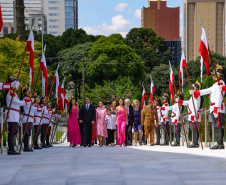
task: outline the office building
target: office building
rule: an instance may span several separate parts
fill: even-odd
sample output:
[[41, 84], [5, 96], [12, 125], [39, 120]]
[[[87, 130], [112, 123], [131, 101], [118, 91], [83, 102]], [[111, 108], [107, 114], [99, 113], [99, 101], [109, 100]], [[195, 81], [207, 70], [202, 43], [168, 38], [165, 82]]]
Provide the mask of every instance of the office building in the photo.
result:
[[202, 32], [201, 27], [199, 20], [199, 15], [202, 21], [203, 25], [206, 32], [208, 43], [210, 47], [210, 50], [221, 55], [225, 56], [225, 0], [184, 0], [184, 23], [183, 27], [184, 33], [183, 37], [184, 37], [183, 47], [186, 52], [186, 56], [188, 61], [192, 60], [196, 60], [199, 55], [200, 57], [199, 48]]

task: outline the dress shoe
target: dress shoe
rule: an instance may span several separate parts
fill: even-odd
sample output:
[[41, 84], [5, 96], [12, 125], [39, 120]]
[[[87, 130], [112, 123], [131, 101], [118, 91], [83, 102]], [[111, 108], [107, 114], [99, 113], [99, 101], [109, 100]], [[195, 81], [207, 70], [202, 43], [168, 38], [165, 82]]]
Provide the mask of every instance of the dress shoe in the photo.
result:
[[171, 146], [180, 146], [180, 144], [178, 143], [176, 143]]
[[215, 150], [213, 149], [219, 149], [219, 145], [217, 143], [216, 145], [210, 148], [211, 149]]
[[88, 143], [88, 147], [91, 147], [93, 145], [89, 144]]
[[19, 155], [19, 153], [14, 150], [15, 151], [8, 151], [8, 155]]
[[30, 152], [32, 150], [28, 147], [24, 148], [23, 152]]
[[45, 143], [42, 148], [49, 148]]
[[[50, 143], [48, 146], [49, 147], [53, 147]], [[76, 146], [76, 145], [75, 144], [75, 146]]]
[[86, 145], [82, 145], [85, 147], [86, 147]]
[[225, 148], [224, 145], [219, 145], [219, 149], [224, 149]]
[[190, 148], [199, 148], [199, 145], [195, 145], [193, 142], [190, 146], [187, 147]]
[[145, 141], [142, 143], [145, 145], [147, 145], [147, 142]]
[[154, 144], [150, 144], [150, 146], [154, 146]]
[[157, 141], [154, 145], [159, 145], [161, 144]]
[[33, 149], [41, 149], [38, 145], [33, 147], [35, 148]]

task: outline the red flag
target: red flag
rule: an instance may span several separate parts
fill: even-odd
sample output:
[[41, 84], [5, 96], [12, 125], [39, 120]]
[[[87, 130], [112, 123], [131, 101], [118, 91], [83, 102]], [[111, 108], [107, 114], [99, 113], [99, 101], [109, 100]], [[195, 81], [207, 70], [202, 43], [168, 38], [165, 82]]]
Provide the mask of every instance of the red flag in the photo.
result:
[[32, 30], [31, 30], [29, 35], [25, 51], [27, 52], [28, 50], [30, 53], [29, 63], [30, 65], [30, 86], [32, 89], [34, 78], [34, 36]]
[[64, 102], [66, 105], [66, 112], [68, 110], [69, 104], [68, 98], [66, 94], [65, 96]]
[[181, 61], [180, 65], [179, 78], [179, 90], [180, 92], [180, 88], [181, 86], [183, 90], [183, 73], [184, 67], [187, 67], [185, 56], [183, 50], [182, 52]]
[[145, 100], [147, 96], [145, 90], [144, 86], [142, 85], [143, 86], [142, 99], [141, 106], [142, 104], [142, 110], [144, 105], [145, 107]]
[[3, 25], [3, 20], [2, 16], [1, 5], [0, 6], [0, 32], [1, 32]]
[[59, 107], [60, 105], [60, 101], [59, 103], [60, 96], [60, 92], [61, 90], [59, 81], [58, 68], [56, 69], [58, 70], [56, 70], [53, 82], [56, 83], [56, 96]]
[[172, 68], [171, 67], [171, 63], [170, 65], [170, 78], [169, 85], [169, 89], [171, 96], [172, 102], [173, 104], [173, 97], [174, 93], [173, 82], [175, 79]]
[[207, 82], [207, 86], [208, 88], [208, 84], [209, 68], [209, 63], [208, 48], [208, 44], [206, 34], [204, 28], [202, 28], [202, 33], [199, 49], [199, 51], [203, 59], [203, 61], [206, 67]]
[[61, 111], [65, 110], [64, 109], [64, 103], [65, 95], [64, 82], [63, 82], [61, 86], [60, 95], [61, 93], [61, 102], [60, 100], [61, 104]]
[[47, 68], [46, 61], [44, 53], [43, 52], [41, 61], [40, 66], [41, 71], [42, 69], [42, 85], [43, 95], [46, 95], [44, 94], [49, 95], [47, 94], [48, 88], [48, 77]]

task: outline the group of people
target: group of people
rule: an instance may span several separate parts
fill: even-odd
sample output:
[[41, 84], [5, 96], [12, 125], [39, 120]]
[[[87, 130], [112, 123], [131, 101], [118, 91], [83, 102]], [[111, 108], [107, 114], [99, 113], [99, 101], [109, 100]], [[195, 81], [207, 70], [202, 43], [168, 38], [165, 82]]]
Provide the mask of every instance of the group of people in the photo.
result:
[[[21, 138], [23, 138], [24, 147], [23, 152], [30, 152], [34, 151], [30, 148], [34, 143], [34, 149], [39, 149], [53, 147], [50, 143], [50, 139], [51, 129], [53, 123], [56, 119], [60, 119], [61, 115], [55, 114], [54, 115], [55, 109], [52, 109], [52, 105], [48, 98], [44, 96], [40, 96], [33, 93], [31, 89], [27, 88], [26, 84], [21, 91], [21, 97], [19, 98], [16, 91], [18, 91], [19, 87], [19, 83], [14, 75], [10, 75], [7, 79], [7, 83], [0, 83], [0, 90], [6, 90], [6, 109], [5, 114], [8, 115], [5, 119], [7, 119], [8, 129], [8, 155], [19, 155], [19, 153], [15, 151], [14, 147], [15, 143], [15, 135], [18, 135], [19, 127], [23, 126], [23, 131], [21, 134]], [[33, 143], [29, 143], [31, 134], [32, 133], [32, 129], [34, 129], [34, 138], [32, 139]], [[40, 141], [38, 143], [38, 138], [41, 133]], [[20, 114], [20, 113], [22, 113], [22, 119]]]
[[[188, 120], [190, 128], [193, 133], [193, 143], [187, 148], [195, 148], [199, 147], [198, 138], [199, 140], [198, 123], [202, 121], [199, 110], [202, 106], [201, 96], [209, 94], [210, 96], [210, 110], [217, 140], [217, 144], [210, 149], [224, 149], [224, 145], [223, 141], [224, 135], [224, 123], [225, 105], [223, 100], [224, 98], [224, 92], [226, 92], [226, 87], [223, 80], [224, 76], [224, 68], [217, 64], [216, 71], [212, 72], [212, 77], [215, 81], [212, 87], [202, 90], [201, 85], [197, 80], [191, 87], [190, 93], [191, 97], [189, 100], [183, 100], [183, 94], [179, 91], [176, 92], [173, 99], [174, 104], [170, 106], [169, 101], [169, 95], [165, 92], [160, 100], [158, 97], [152, 102], [148, 99], [148, 105], [141, 108], [140, 104], [138, 100], [133, 100], [132, 105], [130, 105], [130, 100], [128, 99], [124, 100], [120, 98], [118, 102], [113, 101], [110, 108], [105, 108], [103, 102], [99, 101], [97, 110], [90, 102], [90, 97], [85, 97], [86, 104], [82, 105], [80, 111], [75, 99], [71, 100], [67, 116], [68, 132], [68, 140], [71, 146], [75, 147], [76, 145], [87, 146], [91, 147], [92, 145], [97, 144], [97, 139], [101, 148], [106, 141], [106, 145], [113, 146], [116, 144], [120, 146], [126, 146], [137, 145], [137, 143], [147, 145], [147, 140], [150, 136], [150, 146], [160, 145], [161, 132], [160, 131], [162, 128], [164, 141], [161, 145], [166, 146], [170, 144], [171, 125], [175, 125], [175, 132], [176, 140], [171, 146], [180, 146], [182, 121], [181, 112], [183, 106], [187, 106], [188, 112]], [[154, 144], [154, 131], [157, 135], [157, 142]], [[172, 111], [171, 120], [169, 116], [169, 111]]]
[[[106, 108], [102, 101], [99, 101], [97, 109], [91, 102], [89, 97], [84, 98], [86, 103], [79, 108], [79, 106], [75, 99], [71, 99], [67, 113], [68, 141], [71, 147], [78, 145], [86, 147], [90, 147], [98, 143], [101, 148], [104, 144], [111, 146], [119, 145], [120, 147], [125, 146], [137, 145], [137, 143], [147, 145], [147, 140], [150, 136], [150, 146], [160, 145], [160, 137], [165, 139], [161, 145], [167, 146], [171, 143], [170, 139], [171, 125], [175, 125], [176, 142], [171, 146], [180, 146], [181, 128], [181, 114], [182, 106], [187, 106], [188, 112], [188, 119], [190, 127], [193, 133], [193, 142], [188, 148], [194, 148], [199, 147], [198, 140], [199, 139], [198, 124], [201, 120], [201, 118], [199, 110], [201, 106], [201, 96], [209, 95], [210, 107], [210, 111], [215, 132], [217, 144], [210, 149], [224, 149], [224, 145], [223, 141], [224, 135], [224, 118], [225, 110], [224, 95], [226, 91], [226, 87], [223, 80], [224, 76], [224, 68], [217, 64], [216, 71], [212, 72], [212, 77], [215, 81], [212, 87], [205, 89], [201, 89], [201, 85], [197, 80], [191, 87], [190, 93], [191, 97], [189, 100], [184, 100], [181, 92], [177, 91], [174, 96], [174, 104], [169, 105], [169, 95], [164, 93], [161, 100], [157, 97], [152, 103], [149, 99], [148, 105], [141, 108], [139, 100], [134, 99], [131, 106], [129, 98], [125, 100], [121, 99], [112, 102], [110, 108]], [[15, 135], [18, 133], [19, 123], [23, 123], [24, 140], [24, 152], [28, 152], [32, 151], [29, 144], [32, 128], [34, 128], [34, 149], [38, 149], [52, 147], [50, 140], [51, 127], [54, 120], [60, 119], [60, 115], [55, 114], [55, 109], [53, 109], [48, 97], [35, 95], [27, 86], [22, 88], [21, 98], [18, 97], [16, 92], [19, 88], [19, 83], [14, 75], [10, 75], [5, 83], [0, 83], [0, 90], [6, 90], [6, 103], [7, 107], [6, 111], [8, 127], [8, 155], [18, 155], [14, 148]], [[154, 144], [154, 131], [157, 135], [157, 142]], [[20, 117], [21, 109], [24, 115], [20, 121]], [[169, 111], [172, 111], [171, 120], [169, 116]], [[161, 128], [163, 131], [163, 137], [161, 137]], [[40, 142], [37, 141], [41, 133]]]

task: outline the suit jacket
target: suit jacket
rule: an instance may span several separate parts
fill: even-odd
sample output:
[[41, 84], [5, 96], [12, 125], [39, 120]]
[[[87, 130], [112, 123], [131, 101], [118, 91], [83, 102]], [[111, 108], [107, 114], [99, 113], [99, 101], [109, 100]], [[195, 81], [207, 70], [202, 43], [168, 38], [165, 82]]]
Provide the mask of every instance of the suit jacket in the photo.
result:
[[79, 120], [81, 120], [85, 123], [91, 123], [92, 121], [96, 121], [96, 110], [94, 106], [95, 105], [90, 104], [88, 112], [86, 109], [86, 104], [85, 104], [80, 108], [79, 115]]
[[128, 125], [133, 126], [134, 120], [134, 115], [133, 108], [130, 104], [129, 107], [129, 116], [127, 111], [128, 119]]

